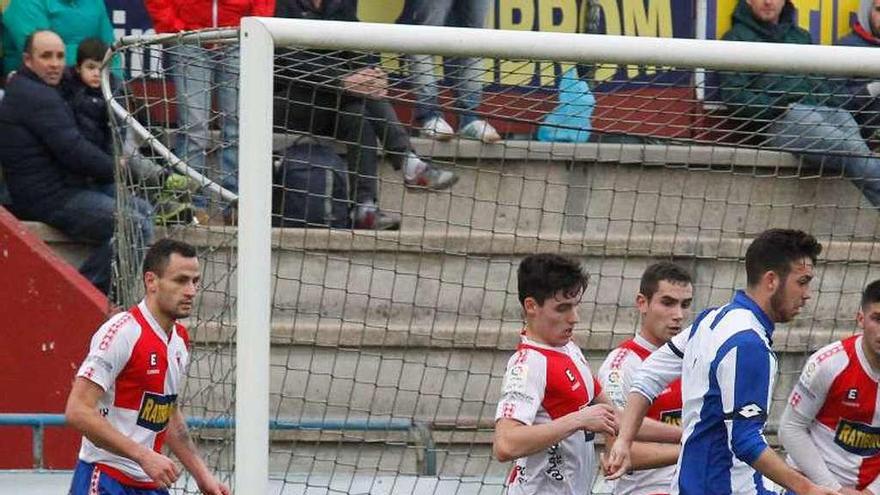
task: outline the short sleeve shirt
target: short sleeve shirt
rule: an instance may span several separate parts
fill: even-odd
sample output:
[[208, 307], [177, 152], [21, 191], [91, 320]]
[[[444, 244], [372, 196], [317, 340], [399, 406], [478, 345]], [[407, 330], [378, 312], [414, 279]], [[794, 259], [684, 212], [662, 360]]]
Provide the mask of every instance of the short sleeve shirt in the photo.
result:
[[[105, 391], [98, 404], [100, 412], [116, 430], [140, 444], [157, 452], [161, 451], [167, 424], [176, 406], [177, 398], [189, 359], [189, 338], [185, 328], [176, 322], [169, 336], [159, 325], [149, 311], [145, 303], [141, 303], [129, 310], [114, 316], [98, 329], [92, 338], [88, 354], [77, 372], [77, 377], [87, 378]], [[102, 471], [126, 485], [137, 487], [153, 487], [153, 482], [136, 462], [98, 447], [84, 436], [79, 456], [82, 461], [98, 464]]]
[[[508, 361], [501, 396], [496, 411], [495, 420], [512, 419], [527, 425], [545, 424], [589, 405], [601, 389], [580, 349], [573, 342], [561, 347], [544, 346], [523, 336], [517, 351]], [[591, 487], [596, 470], [593, 434], [579, 431], [542, 451], [516, 460], [508, 480], [508, 493], [512, 495], [539, 494], [582, 494]]]

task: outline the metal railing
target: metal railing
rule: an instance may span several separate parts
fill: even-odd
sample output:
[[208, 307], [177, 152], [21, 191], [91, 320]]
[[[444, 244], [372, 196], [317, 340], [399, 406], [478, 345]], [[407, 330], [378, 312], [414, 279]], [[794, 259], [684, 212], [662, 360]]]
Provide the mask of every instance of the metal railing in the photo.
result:
[[[403, 419], [389, 419], [337, 420], [327, 419], [309, 420], [270, 420], [268, 429], [276, 431], [294, 430], [363, 431], [405, 431], [409, 432], [415, 444], [421, 446], [417, 460], [418, 471], [423, 475], [434, 476], [437, 472], [436, 452], [430, 427], [426, 424]], [[43, 443], [44, 444], [45, 427], [64, 427], [68, 425], [63, 414], [29, 413], [0, 413], [0, 427], [31, 427], [33, 432], [32, 447], [34, 469], [44, 469]], [[224, 417], [214, 418], [188, 417], [187, 424], [190, 428], [213, 429], [230, 429], [236, 427], [233, 418]]]

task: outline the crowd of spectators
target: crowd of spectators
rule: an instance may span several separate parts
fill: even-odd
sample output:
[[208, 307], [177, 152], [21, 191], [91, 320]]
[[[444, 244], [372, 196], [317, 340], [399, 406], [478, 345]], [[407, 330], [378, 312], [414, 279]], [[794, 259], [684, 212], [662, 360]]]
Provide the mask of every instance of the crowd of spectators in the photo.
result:
[[[81, 267], [80, 272], [105, 294], [110, 289], [113, 248], [111, 242], [114, 233], [116, 208], [113, 155], [86, 139], [77, 123], [69, 103], [63, 99], [60, 89], [65, 72], [65, 45], [57, 34], [48, 30], [39, 30], [27, 35], [23, 45], [23, 63], [8, 83], [6, 95], [0, 105], [0, 158], [12, 201], [11, 210], [20, 219], [41, 221], [55, 227], [75, 239], [94, 242], [97, 246]], [[152, 206], [143, 199], [134, 197], [130, 210], [123, 213], [139, 228], [138, 238], [141, 245], [149, 244], [153, 235]]]
[[[861, 135], [859, 127], [847, 106], [852, 99], [843, 84], [834, 80], [808, 75], [798, 76], [771, 74], [741, 73], [727, 71], [720, 74], [721, 97], [733, 118], [748, 119], [769, 148], [788, 151], [802, 157], [807, 164], [830, 171], [839, 172], [850, 178], [873, 206], [880, 206], [880, 158], [875, 157]], [[796, 25], [794, 5], [787, 0], [740, 0], [733, 14], [732, 28], [723, 36], [724, 40], [775, 43], [811, 44], [810, 33]]]
[[[12, 0], [2, 14], [7, 95], [0, 106], [0, 157], [14, 213], [22, 219], [45, 221], [77, 239], [93, 241], [98, 247], [80, 270], [102, 290], [108, 290], [116, 202], [114, 190], [114, 156], [106, 106], [100, 91], [100, 69], [114, 33], [103, 0], [47, 0], [39, 2]], [[282, 130], [311, 134], [345, 143], [354, 229], [400, 229], [400, 214], [379, 210], [379, 153], [382, 149], [408, 188], [430, 190], [449, 189], [459, 177], [417, 154], [389, 99], [388, 75], [360, 53], [332, 53], [333, 62], [303, 51], [280, 50], [276, 59], [274, 125]], [[806, 163], [839, 171], [851, 178], [873, 205], [880, 206], [880, 163], [868, 147], [880, 123], [880, 82], [831, 80], [807, 75], [798, 77], [726, 72], [720, 75], [720, 96], [731, 118], [749, 120], [766, 146], [799, 154]], [[183, 43], [168, 47], [167, 72], [174, 84], [177, 107], [176, 154], [196, 170], [208, 176], [208, 156], [217, 154], [221, 186], [236, 193], [238, 165], [238, 48], [233, 44]], [[422, 136], [444, 141], [455, 136], [494, 144], [503, 137], [478, 111], [482, 98], [482, 69], [477, 59], [447, 60], [445, 77], [453, 81], [455, 120], [449, 120], [438, 103], [439, 84], [432, 56], [413, 56], [408, 60], [415, 105], [414, 121]], [[350, 0], [253, 0], [225, 1], [145, 0], [145, 6], [158, 33], [238, 26], [241, 18], [250, 15], [357, 22], [356, 3]], [[810, 44], [810, 34], [796, 25], [790, 0], [740, 0], [733, 15], [733, 24], [725, 40]], [[409, 23], [482, 28], [491, 3], [487, 0], [409, 0]], [[880, 0], [862, 0], [852, 34], [840, 40], [840, 45], [880, 46]], [[143, 243], [149, 243], [156, 214], [164, 214], [159, 197], [135, 198], [126, 214], [135, 219]], [[161, 189], [170, 173], [137, 153], [120, 159], [135, 178]], [[207, 197], [195, 195], [194, 217], [206, 221]], [[222, 144], [213, 148], [209, 131], [217, 114]], [[222, 205], [225, 223], [236, 223], [234, 205]], [[171, 204], [177, 215], [181, 204]]]

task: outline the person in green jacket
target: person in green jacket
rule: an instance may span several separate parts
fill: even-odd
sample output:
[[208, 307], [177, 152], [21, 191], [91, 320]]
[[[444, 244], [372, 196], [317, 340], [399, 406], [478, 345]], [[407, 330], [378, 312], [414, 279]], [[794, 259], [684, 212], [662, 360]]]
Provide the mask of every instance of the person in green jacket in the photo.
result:
[[[30, 34], [38, 30], [50, 30], [58, 34], [64, 42], [67, 56], [66, 65], [70, 66], [75, 65], [78, 45], [82, 40], [92, 37], [98, 38], [109, 45], [114, 43], [114, 33], [104, 0], [11, 0], [3, 15], [4, 30], [3, 35], [3, 46], [5, 54], [4, 67], [4, 75], [20, 68], [25, 39]], [[113, 67], [118, 69], [118, 60], [114, 60]]]
[[[880, 160], [874, 157], [859, 132], [859, 128], [852, 115], [843, 107], [850, 97], [842, 81], [836, 83], [826, 78], [809, 75], [790, 75], [758, 73], [722, 72], [720, 76], [721, 98], [728, 108], [730, 118], [748, 122], [748, 127], [763, 138], [763, 145], [790, 152], [803, 158], [805, 163], [815, 167], [824, 166], [826, 170], [841, 171], [858, 187], [873, 206], [880, 206]], [[723, 40], [757, 42], [807, 44], [812, 43], [810, 33], [795, 25], [795, 8], [789, 0], [740, 0], [733, 14], [732, 28], [724, 35]]]

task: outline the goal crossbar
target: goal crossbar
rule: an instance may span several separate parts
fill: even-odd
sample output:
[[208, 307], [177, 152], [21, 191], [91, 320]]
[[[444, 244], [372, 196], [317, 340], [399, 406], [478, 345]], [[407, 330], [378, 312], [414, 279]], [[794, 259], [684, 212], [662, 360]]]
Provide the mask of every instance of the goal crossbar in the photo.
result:
[[272, 18], [252, 18], [270, 32], [276, 45], [321, 49], [353, 49], [381, 52], [516, 59], [535, 59], [590, 63], [636, 64], [719, 70], [759, 71], [771, 69], [775, 72], [790, 73], [819, 73], [829, 75], [874, 77], [880, 74], [880, 51], [862, 47], [749, 42], [548, 32], [458, 28], [450, 27]]

